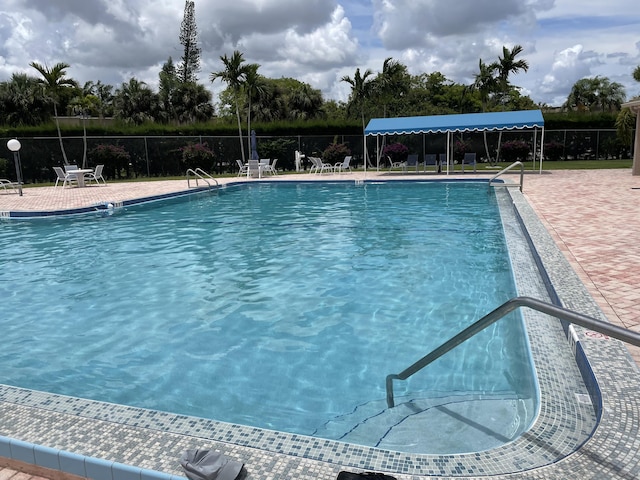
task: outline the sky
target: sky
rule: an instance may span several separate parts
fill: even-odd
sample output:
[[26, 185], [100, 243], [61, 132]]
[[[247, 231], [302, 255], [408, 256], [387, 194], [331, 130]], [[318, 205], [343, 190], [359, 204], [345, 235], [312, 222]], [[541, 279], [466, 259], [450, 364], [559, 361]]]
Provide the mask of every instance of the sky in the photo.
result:
[[[325, 100], [347, 101], [351, 86], [340, 79], [345, 76], [353, 77], [357, 68], [379, 74], [385, 59], [390, 57], [406, 65], [411, 74], [440, 72], [453, 82], [472, 84], [480, 58], [486, 63], [497, 61], [504, 47], [523, 46], [523, 53], [516, 58], [528, 60], [530, 70], [513, 75], [510, 80], [537, 103], [561, 107], [577, 79], [600, 76], [624, 85], [628, 99], [640, 95], [640, 84], [632, 79], [633, 69], [640, 64], [640, 8], [635, 0], [412, 0], [195, 0], [195, 13], [201, 56], [200, 81], [216, 95], [226, 87], [220, 80], [210, 83], [210, 73], [224, 70], [220, 57], [240, 50], [247, 62], [260, 64], [259, 73], [270, 78], [292, 77], [322, 91]], [[60, 61], [71, 65], [66, 74], [80, 82], [97, 81], [117, 87], [134, 77], [157, 90], [159, 70], [170, 56], [176, 64], [184, 51], [178, 39], [185, 6], [184, 0], [3, 0], [0, 6], [0, 81], [9, 80], [13, 73], [39, 74], [28, 65], [33, 61], [52, 66]]]

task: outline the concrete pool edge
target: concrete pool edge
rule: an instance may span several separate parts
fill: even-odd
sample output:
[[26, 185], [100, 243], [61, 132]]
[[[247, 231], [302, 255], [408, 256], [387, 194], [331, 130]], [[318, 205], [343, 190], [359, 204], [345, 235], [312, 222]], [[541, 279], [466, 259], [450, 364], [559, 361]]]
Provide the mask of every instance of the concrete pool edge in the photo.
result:
[[[388, 463], [380, 464], [380, 466], [373, 466], [376, 464], [372, 464], [372, 467], [358, 463], [361, 459], [357, 459], [352, 462], [345, 462], [345, 466], [353, 468], [375, 468], [379, 469], [395, 471], [392, 467], [396, 466], [405, 461], [406, 460], [400, 457], [407, 457], [407, 455], [403, 454], [398, 454], [392, 451]], [[431, 475], [445, 475], [449, 474], [452, 475], [457, 476], [455, 470], [450, 470], [446, 468], [443, 468], [439, 471], [435, 471], [427, 472], [429, 471], [424, 471], [420, 473], [416, 472], [410, 472], [402, 468], [400, 469], [400, 473], [404, 473], [416, 475], [424, 474]], [[584, 349], [585, 351], [589, 352], [589, 347], [588, 343], [582, 344], [584, 340], [585, 341], [590, 339], [586, 338], [584, 339], [579, 336], [583, 333], [577, 332], [578, 337], [580, 349]], [[354, 456], [352, 453], [345, 448], [339, 456], [346, 460]], [[277, 432], [273, 432], [273, 438], [277, 441], [282, 441], [286, 443], [290, 439], [283, 437]], [[558, 458], [550, 463], [552, 464], [556, 462], [567, 463], [571, 456], [567, 457], [562, 457]], [[574, 308], [577, 310], [583, 312], [585, 311], [585, 306], [582, 302], [582, 299], [575, 303], [581, 308]], [[562, 279], [562, 283], [570, 287], [570, 291], [573, 287], [569, 284], [572, 282], [567, 282], [567, 276], [563, 274]], [[455, 465], [458, 460], [465, 456], [452, 456], [455, 457], [450, 460], [451, 464]], [[503, 455], [497, 455], [498, 461], [505, 462], [510, 460]], [[566, 288], [560, 288], [559, 295], [562, 299], [564, 294], [566, 294]], [[476, 476], [481, 473], [477, 470], [475, 472], [473, 470], [465, 472], [467, 473]], [[577, 287], [576, 290], [571, 292], [577, 296], [582, 295]], [[339, 464], [334, 463], [332, 469], [338, 468]], [[366, 450], [366, 447], [358, 447], [356, 446], [358, 450]], [[571, 468], [571, 473], [575, 474], [576, 470]], [[595, 315], [592, 313], [587, 313], [597, 317], [602, 315]], [[180, 451], [175, 452], [176, 459]], [[592, 308], [588, 305], [586, 305], [587, 309]], [[311, 478], [320, 478], [320, 476], [316, 477], [308, 477]], [[237, 458], [243, 458], [240, 454]], [[490, 472], [486, 472], [483, 474], [491, 474]], [[74, 413], [70, 413], [70, 415], [77, 415]], [[333, 477], [326, 477], [329, 478], [335, 478], [335, 474]], [[550, 261], [555, 261], [552, 257]], [[547, 257], [546, 252], [543, 256]], [[313, 442], [318, 439], [312, 439]], [[602, 402], [605, 403], [605, 407], [607, 402]], [[587, 442], [588, 445], [591, 441]], [[605, 393], [605, 399], [606, 397], [606, 391]], [[596, 431], [596, 435], [599, 433]], [[448, 461], [444, 463], [450, 463]], [[591, 469], [587, 470], [591, 472]], [[546, 260], [549, 261], [548, 257]], [[504, 473], [509, 473], [505, 471]], [[322, 443], [322, 440], [319, 441]], [[411, 457], [409, 454], [408, 457]], [[606, 410], [604, 413], [606, 414]], [[278, 454], [277, 452], [274, 453]]]
[[178, 476], [95, 458], [43, 446], [6, 437], [0, 435], [0, 466], [7, 466], [23, 472], [48, 478], [61, 475], [77, 478], [106, 479], [110, 478], [122, 480], [177, 480], [183, 478]]
[[[129, 206], [137, 205], [172, 199], [178, 199], [182, 197], [209, 193], [213, 190], [208, 187], [193, 187], [187, 190], [183, 190], [127, 200], [118, 201], [114, 200], [106, 200], [90, 205], [79, 207], [65, 209], [47, 210], [26, 210], [0, 211], [0, 218], [5, 220], [59, 218], [64, 217], [92, 214], [107, 214], [111, 213], [115, 210]], [[228, 185], [222, 185], [215, 188], [224, 188]]]

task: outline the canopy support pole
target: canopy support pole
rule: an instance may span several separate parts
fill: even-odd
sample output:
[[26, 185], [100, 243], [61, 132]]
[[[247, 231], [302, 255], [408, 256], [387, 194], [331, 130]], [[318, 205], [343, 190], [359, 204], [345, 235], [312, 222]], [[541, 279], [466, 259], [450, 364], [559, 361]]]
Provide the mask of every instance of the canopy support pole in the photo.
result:
[[448, 176], [449, 174], [450, 157], [451, 149], [451, 132], [447, 130], [447, 138], [446, 159], [447, 165], [446, 172]]
[[544, 143], [544, 126], [541, 130], [541, 137], [540, 156], [539, 169], [539, 173], [542, 174], [543, 164]]

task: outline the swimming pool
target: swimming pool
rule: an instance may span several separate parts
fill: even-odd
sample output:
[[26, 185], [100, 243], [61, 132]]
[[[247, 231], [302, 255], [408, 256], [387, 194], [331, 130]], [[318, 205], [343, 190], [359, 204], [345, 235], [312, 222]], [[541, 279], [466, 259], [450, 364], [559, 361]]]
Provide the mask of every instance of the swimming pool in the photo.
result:
[[[516, 294], [494, 195], [479, 183], [396, 184], [259, 185], [227, 190], [218, 196], [167, 205], [130, 208], [126, 215], [78, 220], [69, 219], [7, 225], [0, 245], [14, 283], [2, 282], [4, 297], [16, 300], [5, 320], [9, 348], [0, 355], [5, 383], [58, 393], [367, 444], [367, 439], [353, 434], [354, 426], [371, 425], [383, 408], [385, 375], [401, 370], [459, 330]], [[521, 321], [501, 322], [398, 390], [400, 397], [425, 410], [455, 395], [457, 402], [499, 401], [492, 414], [507, 409], [509, 432], [500, 441], [512, 440], [530, 424], [535, 414], [536, 389]], [[11, 292], [29, 290], [29, 304]], [[442, 326], [432, 324], [438, 317], [447, 320]], [[23, 351], [30, 351], [29, 360], [19, 358]], [[404, 439], [393, 444], [401, 450]]]

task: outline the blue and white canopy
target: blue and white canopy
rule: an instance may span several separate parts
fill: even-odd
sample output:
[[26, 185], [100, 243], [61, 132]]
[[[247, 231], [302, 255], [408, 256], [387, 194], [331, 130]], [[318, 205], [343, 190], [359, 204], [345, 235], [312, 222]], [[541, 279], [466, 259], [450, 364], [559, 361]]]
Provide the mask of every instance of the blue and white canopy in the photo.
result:
[[434, 133], [510, 130], [518, 129], [523, 130], [531, 130], [544, 127], [544, 119], [540, 110], [530, 110], [526, 111], [516, 111], [481, 113], [448, 115], [443, 115], [371, 119], [365, 130], [365, 136]]

